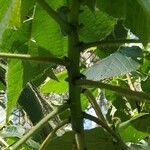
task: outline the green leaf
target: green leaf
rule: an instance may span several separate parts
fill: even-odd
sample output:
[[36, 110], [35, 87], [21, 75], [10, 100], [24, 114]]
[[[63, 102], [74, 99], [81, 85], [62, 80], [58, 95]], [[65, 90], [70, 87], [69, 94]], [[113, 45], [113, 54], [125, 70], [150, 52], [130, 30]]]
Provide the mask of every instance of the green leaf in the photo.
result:
[[116, 22], [116, 20], [104, 13], [98, 10], [94, 11], [96, 12], [89, 11], [91, 10], [86, 7], [83, 7], [83, 12], [80, 13], [80, 25], [79, 36], [81, 41], [86, 42], [91, 42], [98, 41], [105, 38], [113, 29]]
[[148, 77], [145, 81], [141, 81], [141, 86], [143, 91], [149, 93], [150, 93], [150, 77]]
[[81, 94], [81, 106], [83, 111], [86, 110], [89, 104], [87, 97], [83, 94]]
[[[116, 0], [114, 4], [114, 1], [112, 0], [101, 0], [97, 1], [97, 7], [101, 10], [108, 13], [109, 14], [114, 17], [124, 19], [126, 27], [130, 29], [131, 31], [132, 32], [142, 40], [144, 44], [147, 44], [150, 40], [150, 30], [149, 26], [150, 22], [150, 1], [148, 0], [135, 0], [134, 2], [131, 0]], [[137, 11], [138, 9], [138, 13]]]
[[[126, 29], [125, 28], [123, 24], [123, 21], [122, 20], [118, 20], [116, 26], [115, 24], [113, 31], [105, 38], [106, 42], [107, 40], [109, 41], [110, 39], [110, 41], [114, 40], [115, 42], [115, 40], [126, 39], [127, 37], [128, 30]], [[107, 56], [108, 56], [118, 50], [122, 44], [112, 45], [108, 43], [108, 44], [103, 46], [101, 45], [98, 46], [96, 50], [96, 53], [101, 59]]]
[[7, 107], [7, 120], [10, 115], [14, 107], [15, 107], [21, 92], [26, 84], [30, 81], [34, 79], [43, 73], [43, 71], [50, 65], [39, 63], [27, 62], [19, 60], [10, 60], [8, 63], [8, 70], [6, 76], [7, 74], [7, 92], [8, 96]]
[[150, 135], [150, 114], [139, 114], [138, 116], [134, 117], [131, 119], [127, 121], [120, 124], [118, 129], [120, 134], [124, 141], [129, 142], [137, 142], [146, 137]]
[[[150, 22], [150, 1], [148, 0], [135, 0], [134, 2], [134, 6], [133, 3], [131, 0], [127, 0], [127, 4], [126, 17], [125, 24], [131, 31], [133, 33], [139, 37], [143, 42], [146, 45], [149, 41], [150, 43], [150, 26], [149, 28]], [[138, 9], [138, 14], [137, 12]]]
[[90, 9], [93, 11], [95, 10], [96, 2], [96, 0], [82, 0], [83, 2], [82, 1], [83, 5], [87, 5], [89, 8]]
[[22, 62], [19, 60], [11, 60], [10, 62], [9, 60], [8, 66], [8, 70], [6, 76], [7, 74], [7, 96], [8, 100], [7, 101], [7, 114], [6, 118], [8, 122], [8, 118], [13, 110], [15, 105], [16, 105], [17, 101], [22, 90], [23, 84], [23, 79], [22, 81], [23, 75], [23, 69]]
[[115, 0], [115, 2], [114, 4], [114, 0], [97, 0], [97, 6], [100, 10], [108, 13], [108, 14], [113, 16], [117, 18], [124, 18], [125, 16], [126, 8], [126, 4], [127, 0]]
[[32, 22], [32, 38], [37, 44], [39, 46], [49, 50], [50, 53], [55, 56], [62, 56], [67, 55], [67, 37], [63, 36], [64, 35], [60, 32], [60, 28], [58, 24], [50, 17], [48, 15], [39, 5], [36, 8], [34, 18]]
[[[114, 143], [110, 135], [107, 133], [101, 128], [96, 128], [94, 129], [85, 131], [85, 136], [87, 147], [87, 149], [92, 150], [100, 150], [98, 149], [107, 150], [109, 149], [114, 150], [119, 150], [119, 146]], [[55, 138], [51, 141], [49, 143], [45, 149], [48, 149], [50, 147], [54, 150], [62, 149], [67, 150], [71, 150], [73, 148], [74, 144], [74, 136], [73, 132], [68, 132], [63, 135], [63, 136]]]
[[43, 93], [52, 93], [50, 92], [55, 93], [64, 93], [68, 91], [68, 84], [65, 80], [67, 77], [67, 72], [66, 71], [56, 74], [56, 77], [60, 80], [58, 81], [50, 79], [47, 81], [42, 85], [41, 84], [40, 91]]
[[[23, 2], [21, 6], [23, 20], [24, 20], [20, 27], [13, 29], [15, 28], [10, 28], [5, 32], [3, 36], [3, 40], [1, 46], [2, 51], [10, 51], [12, 52], [17, 51], [20, 53], [27, 53], [37, 54], [37, 49], [38, 51], [39, 47], [46, 50], [50, 54], [48, 55], [53, 55], [59, 57], [68, 55], [67, 54], [67, 37], [63, 36], [61, 32], [60, 31], [60, 27], [38, 4], [35, 8], [34, 3], [31, 3], [31, 6], [27, 8], [27, 3]], [[60, 2], [58, 3], [62, 4], [64, 3]]]
[[[18, 10], [17, 6], [19, 6], [19, 4], [20, 0], [0, 0], [0, 7], [1, 5], [0, 10], [0, 44], [1, 42], [4, 31], [9, 27], [12, 27], [16, 25], [18, 25], [19, 20], [20, 22], [18, 15], [19, 8]], [[13, 21], [12, 19], [13, 16]]]
[[[87, 69], [84, 73], [87, 77], [88, 79], [93, 80], [100, 80], [110, 78], [116, 76], [123, 75], [132, 71], [134, 71], [141, 65], [138, 62], [133, 59], [132, 60], [132, 55], [130, 56], [128, 52], [128, 56], [124, 51], [124, 49], [126, 49], [126, 51], [133, 51], [131, 50], [135, 48], [133, 47], [128, 47], [130, 48], [124, 48], [119, 51], [114, 53], [107, 57], [99, 61], [91, 67]], [[142, 50], [140, 49], [138, 49], [138, 52]]]

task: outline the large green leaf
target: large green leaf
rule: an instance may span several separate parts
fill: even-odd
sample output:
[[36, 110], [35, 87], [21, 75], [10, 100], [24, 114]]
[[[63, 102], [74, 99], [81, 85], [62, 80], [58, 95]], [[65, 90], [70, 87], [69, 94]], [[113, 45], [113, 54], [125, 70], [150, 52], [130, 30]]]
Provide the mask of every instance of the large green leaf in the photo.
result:
[[114, 1], [112, 0], [98, 0], [97, 3], [97, 7], [101, 10], [102, 10], [115, 17], [124, 19], [125, 20], [125, 24], [131, 31], [132, 32], [142, 40], [144, 44], [147, 44], [150, 40], [150, 30], [149, 26], [150, 22], [150, 1], [148, 0], [135, 0], [134, 2], [131, 0], [116, 0], [114, 4]]
[[80, 13], [80, 28], [79, 32], [80, 40], [84, 42], [91, 42], [100, 40], [105, 38], [113, 29], [116, 22], [116, 20], [104, 13], [98, 10], [97, 10], [94, 12], [93, 12], [87, 7], [83, 7], [83, 12]]
[[[7, 30], [3, 36], [3, 40], [1, 46], [1, 51], [17, 51], [20, 53], [27, 53], [25, 52], [21, 50], [23, 46], [25, 51], [29, 48], [28, 53], [31, 53], [32, 46], [31, 49], [30, 45], [34, 43], [37, 47], [41, 47], [49, 52], [50, 55], [61, 56], [67, 55], [67, 37], [63, 36], [63, 34], [61, 33], [59, 25], [47, 14], [45, 10], [38, 5], [35, 5], [35, 1], [27, 3], [26, 1], [22, 0], [21, 11], [20, 15], [22, 19], [22, 23], [20, 27], [10, 28]], [[56, 3], [56, 1], [54, 2], [50, 2], [50, 3], [53, 7], [57, 8], [62, 5], [64, 5], [64, 1], [63, 0]], [[32, 54], [37, 54], [37, 49], [33, 50], [32, 49]]]
[[23, 84], [23, 79], [22, 81], [23, 75], [23, 71], [22, 62], [19, 60], [11, 60], [13, 61], [9, 61], [8, 66], [8, 70], [6, 76], [7, 74], [7, 99], [8, 97], [7, 104], [7, 120], [11, 113], [14, 108], [14, 107], [16, 104], [20, 94], [22, 90]]
[[142, 139], [150, 135], [150, 114], [139, 114], [138, 116], [134, 117], [131, 119], [127, 121], [120, 124], [119, 127], [119, 132], [124, 141], [129, 142], [137, 142]]
[[86, 75], [87, 79], [96, 80], [100, 80], [110, 78], [116, 76], [123, 75], [132, 71], [135, 71], [140, 65], [136, 59], [138, 58], [133, 57], [132, 53], [129, 52], [133, 50], [135, 50], [137, 55], [139, 56], [141, 49], [137, 47], [131, 47], [129, 48], [124, 48], [99, 61], [91, 67], [87, 69], [84, 73]]
[[[110, 135], [107, 133], [101, 128], [94, 128], [96, 129], [88, 130], [85, 132], [85, 136], [87, 147], [87, 149], [92, 150], [101, 150], [99, 149], [106, 150], [110, 150], [108, 149], [115, 150], [119, 150], [119, 146], [114, 143]], [[56, 138], [51, 141], [50, 142], [45, 149], [46, 150], [48, 150], [50, 148], [54, 150], [62, 149], [67, 150], [71, 150], [73, 148], [74, 144], [74, 136], [73, 132], [68, 132], [63, 135], [64, 136], [58, 137]]]
[[59, 25], [50, 17], [48, 15], [39, 5], [36, 8], [34, 18], [32, 22], [32, 36], [33, 40], [37, 43], [37, 45], [46, 49], [48, 49], [51, 54], [57, 56], [62, 56], [67, 55], [67, 37], [63, 36], [63, 34], [61, 33]]

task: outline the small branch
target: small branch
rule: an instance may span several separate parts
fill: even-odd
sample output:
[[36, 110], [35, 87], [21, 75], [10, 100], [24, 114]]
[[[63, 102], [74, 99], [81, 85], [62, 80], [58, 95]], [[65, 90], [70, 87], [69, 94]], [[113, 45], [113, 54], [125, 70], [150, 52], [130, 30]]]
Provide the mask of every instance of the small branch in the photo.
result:
[[53, 57], [41, 56], [34, 56], [26, 54], [21, 54], [7, 53], [0, 53], [0, 58], [16, 59], [18, 59], [31, 61], [35, 61], [42, 62], [53, 63], [66, 66], [69, 64], [69, 61], [65, 59]]
[[121, 39], [123, 40], [120, 39], [118, 40], [105, 40], [99, 41], [88, 43], [83, 43], [81, 46], [81, 50], [84, 50], [90, 48], [90, 47], [103, 46], [111, 47], [117, 45], [125, 44], [128, 43], [126, 44], [135, 43], [143, 43], [139, 40], [131, 39]]
[[[133, 84], [131, 78], [129, 74], [127, 73], [126, 75], [128, 83], [129, 86], [132, 91], [136, 91], [136, 89]], [[136, 101], [135, 100], [135, 104], [137, 108], [138, 112], [139, 114], [141, 110], [141, 108], [138, 102]]]
[[129, 86], [132, 91], [136, 91], [134, 86], [131, 80], [131, 78], [129, 74], [126, 74], [127, 79], [128, 83]]
[[101, 120], [105, 123], [107, 123], [106, 119], [105, 119], [99, 106], [96, 101], [95, 97], [93, 95], [89, 90], [85, 90], [84, 92], [85, 96], [89, 99], [89, 101], [94, 109], [96, 113], [96, 114], [100, 120]]
[[123, 150], [128, 150], [128, 147], [122, 140], [109, 126], [99, 119], [93, 116], [86, 113], [83, 113], [84, 118], [88, 119], [95, 122], [96, 123], [104, 128], [108, 133], [112, 135], [112, 137], [114, 137], [117, 141], [119, 145], [120, 145]]
[[68, 108], [68, 105], [63, 105], [65, 106], [62, 106], [58, 108], [57, 108], [52, 112], [45, 117], [38, 123], [26, 134], [17, 142], [11, 147], [9, 148], [12, 150], [18, 150], [19, 147], [29, 139], [27, 138], [29, 138], [44, 126], [45, 124], [46, 123], [52, 118], [56, 115], [60, 113]]
[[6, 140], [3, 140], [0, 136], [0, 144], [5, 146], [6, 148], [10, 146], [4, 141]]
[[39, 150], [44, 150], [45, 148], [48, 144], [53, 138], [55, 135], [55, 134], [57, 131], [59, 129], [70, 122], [70, 119], [67, 119], [63, 121], [55, 127], [51, 133], [49, 134], [41, 145]]
[[75, 83], [75, 85], [80, 86], [84, 88], [89, 87], [95, 87], [103, 89], [107, 89], [108, 90], [113, 91], [123, 96], [126, 96], [136, 100], [142, 101], [140, 100], [146, 100], [150, 101], [150, 95], [146, 93], [142, 92], [134, 91], [118, 86], [111, 85], [106, 83], [104, 83], [97, 81], [87, 80], [81, 79], [83, 80], [79, 79], [81, 80], [76, 80]]
[[48, 15], [54, 19], [66, 32], [70, 32], [71, 31], [71, 27], [70, 24], [64, 21], [55, 10], [50, 7], [48, 3], [44, 0], [36, 0], [40, 5], [48, 14]]

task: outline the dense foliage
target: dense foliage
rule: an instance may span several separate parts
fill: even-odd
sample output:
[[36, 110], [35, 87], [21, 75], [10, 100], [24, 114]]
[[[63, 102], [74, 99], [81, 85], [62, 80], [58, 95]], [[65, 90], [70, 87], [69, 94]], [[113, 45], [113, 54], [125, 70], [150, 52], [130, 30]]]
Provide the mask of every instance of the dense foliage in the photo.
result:
[[[22, 149], [26, 150], [30, 149], [75, 150], [105, 150], [150, 149], [149, 143], [150, 139], [150, 66], [150, 0], [65, 0], [0, 0], [0, 91], [4, 91], [5, 97], [0, 102], [1, 107], [6, 108], [6, 124], [0, 126], [0, 149], [9, 149], [13, 150]], [[14, 122], [12, 115], [18, 107], [30, 123], [32, 128], [28, 131], [25, 126], [26, 120], [24, 125]], [[85, 118], [94, 122], [98, 125], [94, 128], [90, 127], [86, 131], [84, 128]], [[96, 115], [87, 113], [91, 108], [95, 111]], [[57, 96], [60, 100], [51, 100]], [[71, 125], [68, 132], [67, 124]]]

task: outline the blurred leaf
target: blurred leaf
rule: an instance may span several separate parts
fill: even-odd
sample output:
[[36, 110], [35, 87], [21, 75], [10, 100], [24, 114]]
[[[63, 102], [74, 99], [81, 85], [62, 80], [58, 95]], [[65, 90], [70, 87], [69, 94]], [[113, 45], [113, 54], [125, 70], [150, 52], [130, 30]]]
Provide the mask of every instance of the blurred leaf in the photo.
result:
[[[1, 44], [2, 37], [5, 30], [9, 27], [14, 27], [14, 26], [19, 24], [18, 22], [20, 21], [18, 11], [19, 13], [19, 7], [16, 7], [20, 5], [20, 0], [12, 0], [14, 1], [10, 0], [12, 1], [8, 0], [0, 0], [0, 7], [1, 5], [0, 10], [0, 42]], [[13, 20], [11, 19], [13, 16]]]
[[[131, 54], [126, 52], [128, 51], [132, 51], [133, 48], [133, 51], [135, 47], [126, 47], [128, 48], [124, 48], [119, 51], [118, 51], [103, 59], [94, 64], [93, 66], [87, 69], [84, 73], [87, 77], [87, 79], [94, 80], [100, 80], [110, 78], [116, 76], [123, 75], [132, 71], [135, 71], [138, 67], [139, 69], [140, 64], [136, 61], [133, 59], [132, 58], [132, 54], [131, 56], [128, 54]], [[142, 50], [140, 49], [138, 49], [138, 52]]]
[[[23, 127], [20, 125], [13, 125], [9, 126], [1, 131], [0, 134], [1, 137], [6, 138], [7, 138], [7, 141], [10, 145], [13, 144], [13, 143], [18, 141], [18, 138], [23, 138], [21, 137], [25, 134], [25, 130], [24, 127]], [[23, 144], [25, 145], [22, 145], [22, 149], [23, 148], [26, 150], [26, 147], [28, 150], [28, 146], [31, 148], [37, 149], [39, 148], [39, 144], [30, 138], [29, 138], [26, 143], [28, 145]]]
[[138, 116], [134, 117], [131, 119], [125, 122], [124, 122], [119, 125], [119, 132], [124, 141], [129, 142], [137, 142], [146, 137], [150, 135], [150, 114], [139, 114]]
[[83, 112], [85, 110], [86, 110], [89, 104], [87, 97], [83, 94], [81, 94], [81, 104]]
[[145, 81], [141, 81], [141, 86], [143, 91], [146, 92], [150, 93], [150, 77], [148, 77]]
[[85, 5], [87, 5], [90, 10], [93, 11], [95, 10], [96, 2], [96, 0], [82, 0], [82, 4]]
[[[15, 143], [19, 140], [19, 138], [13, 137], [8, 137], [6, 141], [9, 145], [11, 145]], [[30, 150], [31, 149], [28, 145], [24, 144], [23, 144], [19, 150]]]
[[113, 16], [117, 18], [123, 18], [125, 17], [126, 5], [126, 1], [128, 0], [115, 0], [115, 2], [114, 4], [114, 0], [97, 0], [97, 6], [100, 10], [104, 11]]
[[150, 75], [150, 60], [146, 59], [144, 59], [143, 64], [140, 69], [142, 72], [148, 75]]
[[[113, 142], [113, 141], [110, 135], [107, 133], [101, 128], [94, 128], [96, 129], [88, 130], [85, 132], [85, 136], [87, 145], [87, 149], [92, 150], [100, 150], [98, 149], [107, 150], [109, 149], [114, 150], [119, 150], [119, 146]], [[50, 149], [56, 150], [60, 149], [69, 150], [73, 148], [74, 146], [74, 136], [73, 132], [68, 132], [63, 135], [63, 136], [55, 138], [51, 141], [49, 143], [45, 149], [46, 150], [50, 147], [52, 148]]]
[[25, 132], [25, 129], [20, 125], [13, 125], [9, 126], [5, 128], [0, 132], [0, 136], [4, 138], [11, 137], [16, 137], [21, 138]]

